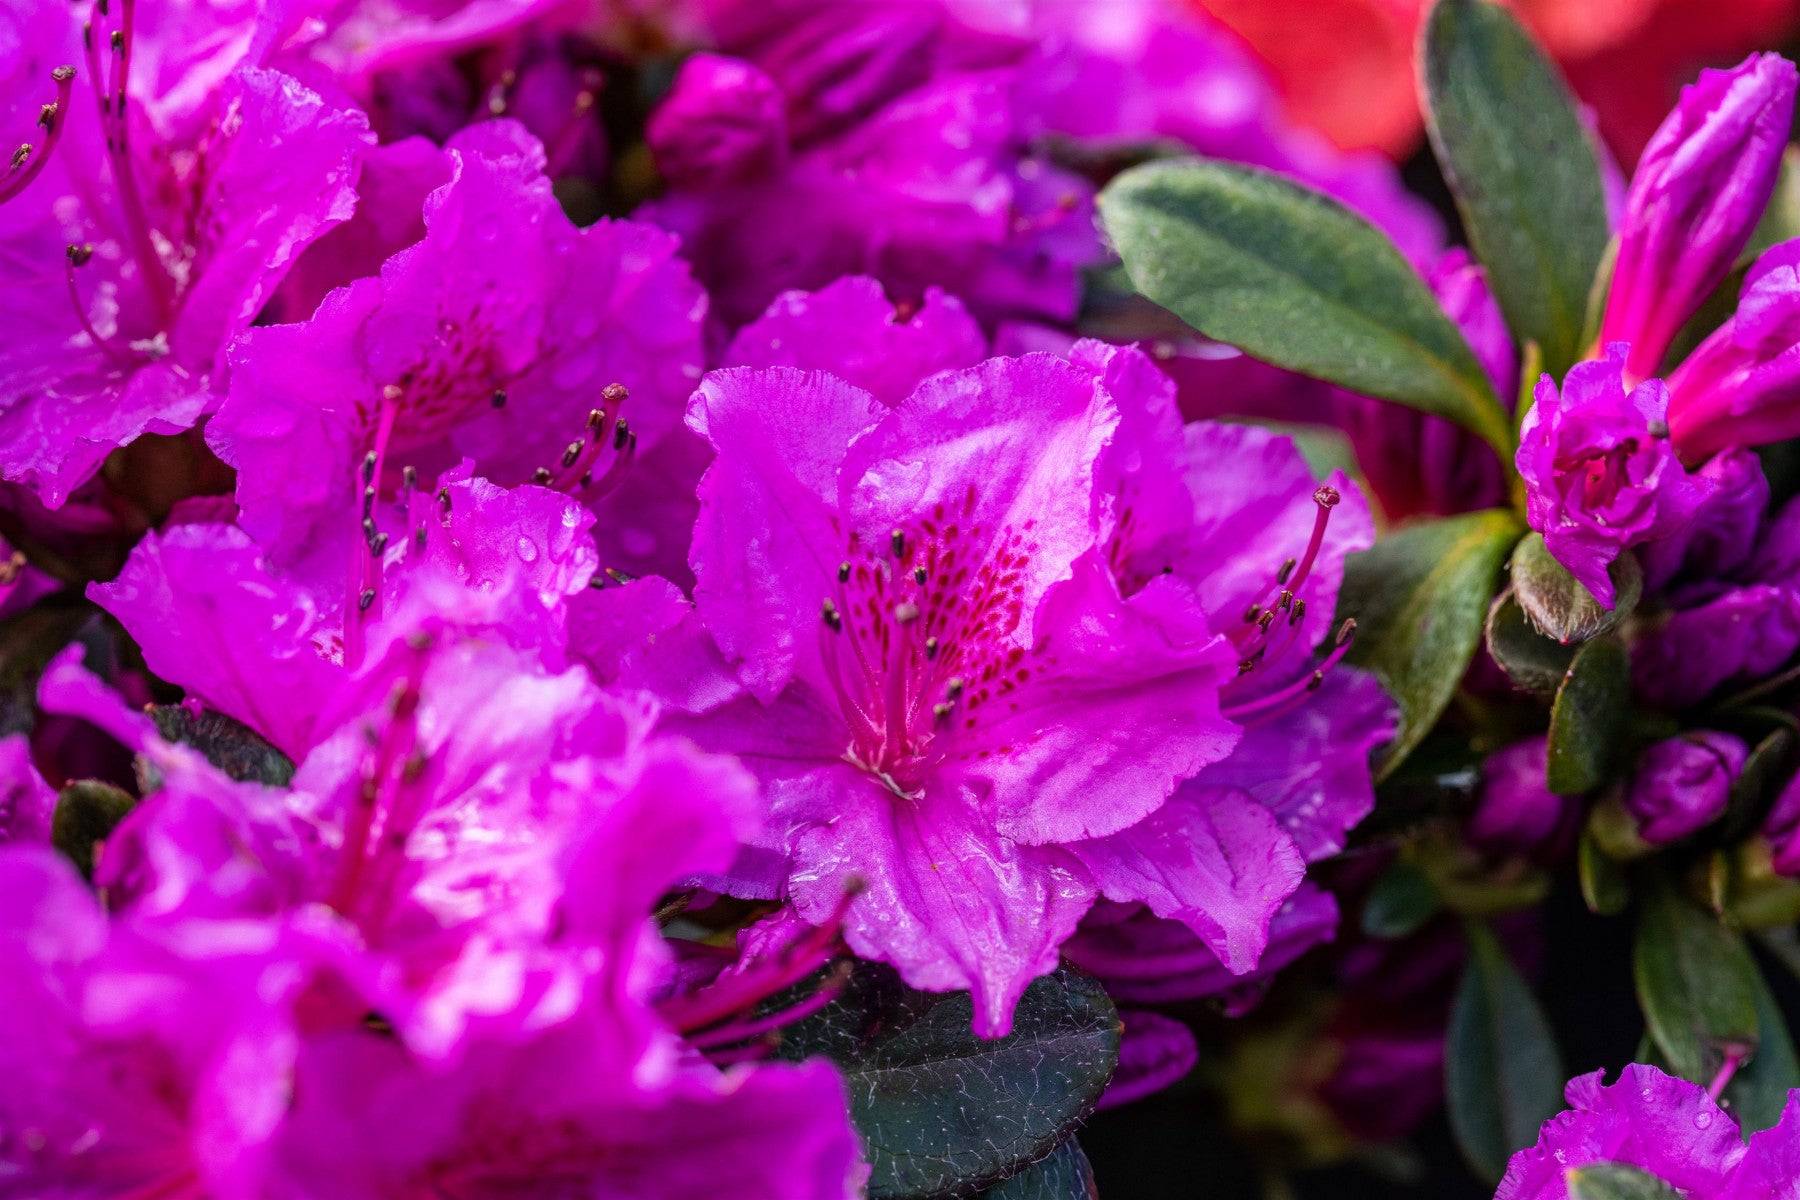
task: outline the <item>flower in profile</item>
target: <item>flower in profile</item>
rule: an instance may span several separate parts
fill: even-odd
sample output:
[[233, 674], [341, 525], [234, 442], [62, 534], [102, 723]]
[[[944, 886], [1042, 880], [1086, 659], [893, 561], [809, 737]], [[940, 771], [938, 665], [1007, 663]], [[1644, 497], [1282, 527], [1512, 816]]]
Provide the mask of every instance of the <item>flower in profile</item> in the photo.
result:
[[1683, 838], [1710, 823], [1725, 810], [1732, 785], [1748, 757], [1749, 747], [1739, 738], [1719, 732], [1705, 731], [1654, 743], [1643, 751], [1636, 772], [1624, 791], [1624, 806], [1637, 819], [1639, 836], [1649, 845], [1662, 845]]
[[1688, 474], [1670, 444], [1667, 425], [1668, 389], [1661, 380], [1651, 379], [1626, 390], [1625, 374], [1628, 346], [1612, 345], [1605, 359], [1580, 363], [1571, 368], [1560, 391], [1547, 374], [1536, 387], [1535, 403], [1522, 424], [1516, 463], [1527, 487], [1529, 523], [1543, 535], [1550, 553], [1608, 609], [1616, 598], [1608, 568], [1625, 548], [1679, 534], [1711, 491], [1707, 478]]
[[1672, 440], [1685, 461], [1700, 462], [1731, 446], [1756, 446], [1784, 440], [1800, 429], [1800, 239], [1776, 244], [1758, 258], [1745, 277], [1736, 312], [1711, 334], [1671, 373], [1668, 419]]
[[256, 49], [268, 40], [259, 14], [205, 6], [148, 5], [122, 0], [116, 9], [96, 5], [85, 31], [68, 5], [29, 3], [14, 26], [22, 39], [0, 103], [0, 125], [20, 136], [39, 120], [27, 157], [0, 185], [0, 254], [18, 266], [1, 292], [0, 315], [10, 333], [0, 360], [0, 475], [29, 487], [50, 508], [60, 507], [115, 448], [148, 433], [180, 433], [217, 406], [216, 379], [227, 343], [251, 324], [302, 247], [350, 215], [357, 172], [370, 140], [365, 117], [268, 68]]
[[1698, 82], [1684, 88], [1676, 106], [1648, 144], [1634, 174], [1619, 231], [1619, 249], [1600, 331], [1601, 344], [1628, 343], [1624, 374], [1633, 383], [1658, 375], [1663, 357], [1679, 329], [1727, 274], [1750, 238], [1773, 192], [1793, 115], [1797, 75], [1794, 65], [1777, 54], [1756, 54], [1729, 71], [1703, 70]]
[[1495, 1200], [1564, 1200], [1571, 1195], [1570, 1178], [1594, 1164], [1615, 1163], [1642, 1170], [1685, 1195], [1733, 1200], [1785, 1195], [1793, 1183], [1796, 1159], [1800, 1154], [1800, 1100], [1791, 1097], [1777, 1126], [1743, 1138], [1734, 1117], [1717, 1103], [1728, 1073], [1711, 1089], [1668, 1075], [1654, 1066], [1627, 1064], [1617, 1081], [1607, 1086], [1600, 1071], [1570, 1080], [1565, 1093], [1570, 1109], [1544, 1124], [1535, 1145], [1513, 1155]]

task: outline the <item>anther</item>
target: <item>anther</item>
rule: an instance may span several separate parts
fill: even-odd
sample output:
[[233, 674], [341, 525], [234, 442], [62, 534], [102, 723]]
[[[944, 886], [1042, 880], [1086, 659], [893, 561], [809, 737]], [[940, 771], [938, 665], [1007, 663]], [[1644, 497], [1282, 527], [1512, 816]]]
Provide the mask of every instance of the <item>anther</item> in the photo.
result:
[[363, 590], [359, 598], [359, 612], [366, 612], [372, 605], [376, 597], [376, 591], [372, 588]]
[[917, 585], [922, 586], [926, 584], [928, 577], [926, 568], [922, 567], [917, 567], [913, 573], [913, 577]]
[[946, 684], [946, 695], [952, 703], [959, 698], [965, 687], [965, 681], [960, 677], [951, 677]]
[[533, 482], [540, 486], [547, 486], [550, 482], [552, 478], [552, 473], [549, 468], [541, 467], [533, 473]]
[[1342, 646], [1352, 640], [1356, 629], [1356, 622], [1354, 618], [1347, 618], [1340, 627], [1336, 635], [1335, 646]]
[[13, 153], [10, 160], [10, 169], [15, 171], [19, 169], [31, 155], [33, 148], [32, 143], [22, 143]]
[[851, 573], [851, 564], [846, 561], [840, 563], [837, 574], [839, 583], [847, 583]]
[[949, 703], [938, 703], [933, 706], [934, 721], [940, 724], [947, 722], [954, 710], [954, 705]]
[[1276, 574], [1277, 583], [1283, 586], [1287, 584], [1297, 565], [1298, 560], [1291, 557], [1286, 559]]
[[385, 533], [379, 533], [370, 541], [369, 548], [372, 555], [378, 559], [382, 556], [389, 542], [389, 535]]
[[1254, 623], [1262, 612], [1262, 605], [1254, 603], [1247, 607], [1244, 614], [1243, 619], [1245, 623]]
[[635, 581], [635, 577], [619, 569], [609, 567], [605, 569], [605, 573], [614, 583], [622, 586]]
[[1322, 685], [1324, 678], [1324, 672], [1316, 669], [1312, 674], [1305, 689], [1309, 692], [1317, 691]]
[[378, 459], [377, 453], [373, 450], [366, 452], [361, 468], [363, 481], [367, 484], [373, 480]]
[[52, 127], [60, 109], [56, 103], [52, 102], [41, 105], [38, 124], [47, 130]]
[[634, 435], [630, 433], [626, 419], [620, 418], [615, 425], [613, 440], [613, 449], [617, 451], [622, 450], [628, 442], [634, 440]]
[[925, 655], [928, 661], [933, 661], [937, 657], [939, 650], [939, 640], [934, 636], [926, 639], [924, 646]]
[[416, 531], [414, 536], [414, 540], [417, 550], [422, 553], [427, 549], [427, 527], [421, 524]]
[[577, 440], [570, 443], [563, 453], [561, 465], [565, 469], [572, 467], [579, 458], [585, 444], [583, 440]]
[[365, 517], [362, 522], [361, 525], [365, 541], [372, 545], [378, 532], [377, 526], [371, 517]]
[[507, 394], [505, 390], [496, 388], [493, 393], [491, 404], [493, 408], [498, 409], [504, 408], [507, 401]]
[[1274, 608], [1274, 612], [1280, 612], [1288, 610], [1292, 605], [1294, 601], [1294, 593], [1290, 590], [1284, 589], [1280, 594]]
[[1271, 626], [1276, 615], [1275, 611], [1271, 610], [1262, 614], [1258, 619], [1256, 623], [1258, 627], [1261, 631], [1266, 632]]
[[84, 266], [92, 257], [94, 250], [92, 244], [68, 245], [66, 252], [68, 259], [72, 266], [78, 268]]
[[441, 487], [437, 495], [438, 504], [441, 510], [444, 514], [449, 514], [452, 509], [452, 502], [451, 495], [447, 487]]
[[415, 466], [407, 465], [402, 469], [402, 480], [403, 488], [409, 492], [417, 490], [418, 484], [417, 472]]
[[1303, 600], [1296, 600], [1293, 605], [1288, 622], [1290, 626], [1297, 625], [1303, 620], [1306, 609], [1306, 602]]
[[1666, 421], [1658, 420], [1652, 420], [1648, 423], [1647, 430], [1651, 437], [1658, 439], [1664, 439], [1669, 436], [1670, 430]]
[[376, 497], [376, 490], [372, 484], [365, 487], [363, 491], [363, 510], [365, 517], [371, 515]]
[[122, 30], [116, 30], [112, 32], [110, 40], [111, 47], [114, 52], [122, 54], [125, 47], [124, 35]]
[[842, 618], [833, 600], [828, 598], [823, 601], [822, 608], [822, 617], [826, 626], [830, 628], [833, 633], [841, 633], [843, 625]]
[[891, 535], [891, 548], [893, 556], [897, 559], [903, 558], [905, 554], [905, 534], [903, 530], [895, 529]]

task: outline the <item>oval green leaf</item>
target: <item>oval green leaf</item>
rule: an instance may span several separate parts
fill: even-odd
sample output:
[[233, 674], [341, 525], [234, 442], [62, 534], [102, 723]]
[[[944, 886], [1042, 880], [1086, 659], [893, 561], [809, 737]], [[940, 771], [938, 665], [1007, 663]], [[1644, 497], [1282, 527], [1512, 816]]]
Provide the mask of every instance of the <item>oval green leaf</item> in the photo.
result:
[[851, 1113], [872, 1167], [867, 1194], [875, 1200], [961, 1194], [998, 1182], [1049, 1155], [1092, 1112], [1116, 1064], [1122, 1026], [1113, 1005], [1097, 981], [1065, 967], [1032, 983], [1015, 1010], [1013, 1031], [1002, 1039], [982, 1040], [971, 1031], [972, 1008], [968, 994], [927, 994], [907, 988], [890, 967], [860, 961], [842, 993], [823, 1009], [786, 1029], [777, 1054], [792, 1061], [822, 1055], [837, 1064], [851, 1102]]
[[1581, 340], [1588, 301], [1608, 243], [1609, 228], [1597, 154], [1568, 89], [1554, 65], [1506, 9], [1483, 0], [1440, 0], [1428, 19], [1422, 43], [1422, 80], [1430, 139], [1489, 284], [1518, 342], [1535, 341], [1543, 354], [1543, 368], [1557, 378], [1583, 356]]
[[1348, 557], [1337, 618], [1354, 617], [1359, 625], [1349, 661], [1373, 671], [1401, 709], [1399, 728], [1381, 763], [1377, 778], [1388, 777], [1429, 732], [1452, 698], [1480, 640], [1499, 568], [1523, 531], [1510, 511], [1495, 509], [1418, 525], [1379, 541], [1371, 549]]
[[1378, 878], [1365, 899], [1361, 919], [1361, 929], [1369, 937], [1387, 939], [1404, 937], [1422, 927], [1442, 907], [1442, 900], [1429, 876], [1415, 864], [1403, 859], [1394, 863]]
[[1489, 653], [1515, 686], [1524, 692], [1543, 697], [1553, 696], [1561, 684], [1573, 659], [1575, 650], [1545, 636], [1528, 619], [1510, 586], [1491, 605], [1485, 628], [1485, 640]]
[[1756, 1050], [1759, 1032], [1757, 989], [1760, 982], [1755, 963], [1742, 936], [1690, 902], [1665, 879], [1657, 879], [1645, 894], [1633, 951], [1634, 980], [1648, 1032], [1673, 1073], [1704, 1085], [1718, 1071], [1729, 1049]]
[[1099, 1200], [1091, 1166], [1075, 1138], [1071, 1137], [1058, 1146], [1048, 1157], [1021, 1170], [999, 1184], [977, 1194], [983, 1200]]
[[1630, 714], [1629, 659], [1624, 647], [1611, 636], [1586, 642], [1576, 654], [1553, 703], [1547, 749], [1546, 782], [1552, 793], [1572, 797], [1592, 791], [1604, 784], [1615, 761]]
[[52, 815], [52, 842], [56, 849], [76, 865], [85, 878], [92, 878], [99, 846], [136, 804], [135, 797], [113, 785], [99, 780], [79, 780], [68, 783], [59, 792]]
[[1745, 1135], [1771, 1128], [1780, 1121], [1791, 1089], [1800, 1088], [1800, 1063], [1784, 1015], [1759, 969], [1754, 978], [1759, 1040], [1755, 1055], [1733, 1076], [1723, 1095], [1737, 1116], [1740, 1128]]
[[1665, 1182], [1638, 1168], [1616, 1163], [1595, 1163], [1567, 1172], [1566, 1184], [1570, 1200], [1682, 1200], [1681, 1193]]
[[1451, 1127], [1465, 1156], [1476, 1172], [1491, 1181], [1499, 1180], [1511, 1155], [1536, 1141], [1541, 1124], [1563, 1108], [1564, 1069], [1548, 1024], [1531, 991], [1487, 926], [1471, 921], [1467, 927], [1471, 956], [1454, 1000], [1446, 1040], [1446, 1094]]
[[1611, 610], [1602, 607], [1585, 586], [1575, 579], [1548, 551], [1541, 533], [1531, 532], [1519, 543], [1510, 562], [1512, 585], [1518, 601], [1535, 628], [1548, 637], [1564, 645], [1579, 644], [1613, 628], [1634, 610], [1642, 593], [1642, 570], [1635, 556], [1627, 549], [1609, 566], [1609, 575], [1615, 587], [1615, 604]]
[[1382, 232], [1334, 200], [1266, 171], [1218, 161], [1148, 163], [1119, 175], [1103, 192], [1098, 203], [1105, 227], [1136, 289], [1207, 335], [1267, 362], [1450, 419], [1489, 441], [1506, 461], [1512, 454], [1511, 424], [1465, 339], [1422, 279]]

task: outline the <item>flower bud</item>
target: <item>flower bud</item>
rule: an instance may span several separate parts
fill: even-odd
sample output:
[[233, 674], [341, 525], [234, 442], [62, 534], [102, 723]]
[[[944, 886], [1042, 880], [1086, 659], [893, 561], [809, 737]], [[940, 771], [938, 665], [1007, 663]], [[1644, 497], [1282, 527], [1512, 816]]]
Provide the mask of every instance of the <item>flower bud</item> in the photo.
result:
[[1777, 244], [1758, 259], [1745, 279], [1736, 313], [1714, 332], [1671, 374], [1669, 416], [1671, 436], [1684, 461], [1699, 462], [1730, 445], [1752, 446], [1784, 440], [1800, 434], [1800, 239]]
[[1601, 343], [1630, 342], [1627, 376], [1634, 381], [1654, 376], [1676, 332], [1727, 274], [1747, 243], [1772, 194], [1792, 120], [1796, 82], [1795, 65], [1775, 54], [1760, 54], [1728, 71], [1703, 71], [1697, 83], [1689, 85], [1646, 148], [1628, 191], [1610, 297], [1601, 327]]
[[1609, 610], [1615, 605], [1615, 588], [1607, 568], [1625, 548], [1678, 535], [1711, 492], [1712, 481], [1687, 473], [1666, 437], [1667, 386], [1652, 379], [1626, 391], [1624, 373], [1630, 347], [1611, 345], [1605, 359], [1580, 363], [1570, 370], [1560, 392], [1547, 374], [1537, 386], [1534, 406], [1523, 423], [1516, 463], [1527, 486], [1528, 523], [1542, 534], [1549, 552]]
[[1545, 777], [1547, 739], [1540, 736], [1515, 744], [1490, 757], [1483, 765], [1483, 789], [1481, 799], [1464, 828], [1469, 843], [1488, 853], [1551, 857], [1567, 847], [1579, 816], [1579, 802], [1550, 792]]
[[660, 171], [675, 187], [705, 189], [743, 182], [778, 166], [787, 153], [785, 103], [773, 80], [759, 68], [743, 60], [710, 54], [698, 54], [686, 60], [669, 94], [650, 119], [645, 135]]
[[1728, 734], [1706, 731], [1655, 743], [1643, 752], [1637, 771], [1624, 792], [1624, 805], [1637, 820], [1639, 835], [1650, 845], [1664, 845], [1681, 839], [1709, 824], [1725, 810], [1731, 787], [1749, 754], [1745, 742]]

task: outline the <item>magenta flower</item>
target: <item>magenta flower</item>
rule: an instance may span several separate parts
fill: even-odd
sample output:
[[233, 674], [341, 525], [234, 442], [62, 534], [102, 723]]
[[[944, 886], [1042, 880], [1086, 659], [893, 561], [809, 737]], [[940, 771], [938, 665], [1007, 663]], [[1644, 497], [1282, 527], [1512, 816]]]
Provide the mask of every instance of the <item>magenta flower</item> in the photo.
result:
[[[110, 15], [96, 8], [88, 56], [72, 8], [58, 4], [29, 4], [0, 116], [15, 138], [31, 132], [29, 161], [0, 187], [0, 253], [14, 265], [0, 310], [9, 334], [0, 365], [0, 475], [30, 487], [51, 508], [59, 507], [113, 450], [145, 433], [179, 433], [216, 406], [222, 350], [255, 319], [301, 248], [350, 214], [355, 177], [370, 140], [364, 115], [326, 100], [291, 77], [265, 68], [252, 49], [264, 39], [256, 16], [204, 6], [141, 5], [129, 0]], [[123, 90], [125, 111], [93, 103], [94, 91]], [[53, 104], [34, 131], [43, 102]]]
[[1800, 240], [1780, 243], [1760, 256], [1744, 280], [1736, 313], [1702, 342], [1670, 375], [1669, 427], [1676, 447], [1688, 462], [1700, 462], [1732, 445], [1753, 446], [1783, 440], [1800, 431]]
[[0, 845], [11, 843], [48, 843], [51, 836], [51, 824], [57, 795], [45, 782], [32, 762], [30, 742], [26, 736], [16, 734], [0, 740]]
[[428, 480], [472, 455], [482, 476], [507, 485], [530, 479], [595, 498], [617, 484], [638, 440], [647, 447], [675, 427], [678, 403], [698, 376], [704, 298], [674, 254], [673, 239], [641, 224], [608, 221], [579, 231], [563, 215], [543, 175], [542, 148], [516, 124], [492, 121], [458, 134], [446, 152], [454, 163], [451, 179], [426, 200], [424, 240], [386, 260], [379, 278], [363, 278], [329, 295], [309, 322], [253, 329], [233, 350], [231, 391], [208, 434], [223, 458], [238, 469], [242, 526], [284, 566], [322, 554], [335, 563], [355, 556], [365, 455], [376, 456], [372, 485], [383, 498], [403, 489], [408, 466]]
[[[1023, 986], [1055, 965], [1057, 948], [1096, 895], [1076, 843], [1107, 837], [1151, 815], [1178, 781], [1225, 754], [1237, 735], [1218, 710], [1218, 690], [1235, 668], [1231, 645], [1211, 632], [1190, 590], [1161, 578], [1130, 600], [1120, 597], [1098, 552], [1094, 491], [1099, 461], [1120, 419], [1111, 399], [1085, 372], [1045, 357], [996, 361], [931, 378], [892, 411], [836, 377], [781, 368], [716, 372], [697, 392], [689, 420], [718, 453], [703, 485], [694, 552], [699, 612], [752, 695], [708, 717], [704, 737], [742, 752], [764, 780], [791, 865], [789, 894], [803, 916], [821, 920], [854, 873], [870, 884], [845, 930], [857, 952], [895, 963], [916, 987], [974, 990], [978, 1030], [1004, 1032]], [[1156, 836], [1174, 839], [1189, 829], [1216, 846], [1208, 826], [1227, 812], [1202, 801]]]
[[1550, 792], [1545, 778], [1547, 739], [1540, 736], [1521, 741], [1489, 757], [1482, 765], [1483, 783], [1482, 796], [1463, 829], [1471, 844], [1489, 853], [1522, 855], [1546, 859], [1553, 858], [1570, 845], [1583, 811], [1577, 802]]
[[786, 121], [786, 101], [775, 82], [753, 63], [703, 52], [688, 59], [682, 66], [667, 97], [651, 117], [645, 135], [662, 175], [676, 188], [701, 190], [733, 186], [783, 168], [789, 149]]
[[1614, 589], [1607, 569], [1625, 548], [1678, 534], [1699, 508], [1710, 490], [1706, 478], [1687, 474], [1670, 444], [1666, 422], [1669, 389], [1658, 379], [1626, 389], [1623, 375], [1629, 347], [1613, 344], [1605, 359], [1580, 363], [1571, 369], [1560, 391], [1547, 375], [1537, 384], [1535, 404], [1523, 422], [1516, 462], [1528, 488], [1528, 515], [1531, 526], [1542, 534], [1552, 555], [1607, 608], [1613, 607]]
[[1632, 180], [1619, 233], [1619, 249], [1600, 335], [1601, 344], [1630, 343], [1624, 371], [1632, 385], [1659, 374], [1663, 357], [1679, 328], [1728, 273], [1753, 232], [1772, 194], [1792, 119], [1797, 77], [1795, 66], [1776, 54], [1759, 54], [1728, 71], [1702, 71], [1699, 81], [1684, 88], [1678, 103], [1646, 147]]
[[1642, 1169], [1686, 1195], [1717, 1200], [1741, 1200], [1782, 1195], [1793, 1183], [1795, 1163], [1800, 1163], [1800, 1103], [1791, 1097], [1778, 1126], [1749, 1136], [1747, 1146], [1735, 1121], [1704, 1088], [1646, 1065], [1629, 1064], [1614, 1084], [1605, 1085], [1600, 1070], [1570, 1081], [1565, 1094], [1571, 1109], [1545, 1123], [1535, 1146], [1514, 1154], [1495, 1200], [1567, 1200], [1569, 1174], [1596, 1163], [1611, 1162]]
[[1624, 805], [1637, 820], [1639, 836], [1650, 845], [1661, 845], [1678, 840], [1707, 825], [1725, 811], [1732, 785], [1750, 752], [1744, 741], [1729, 734], [1706, 731], [1651, 744], [1642, 754], [1636, 772], [1624, 791]]

